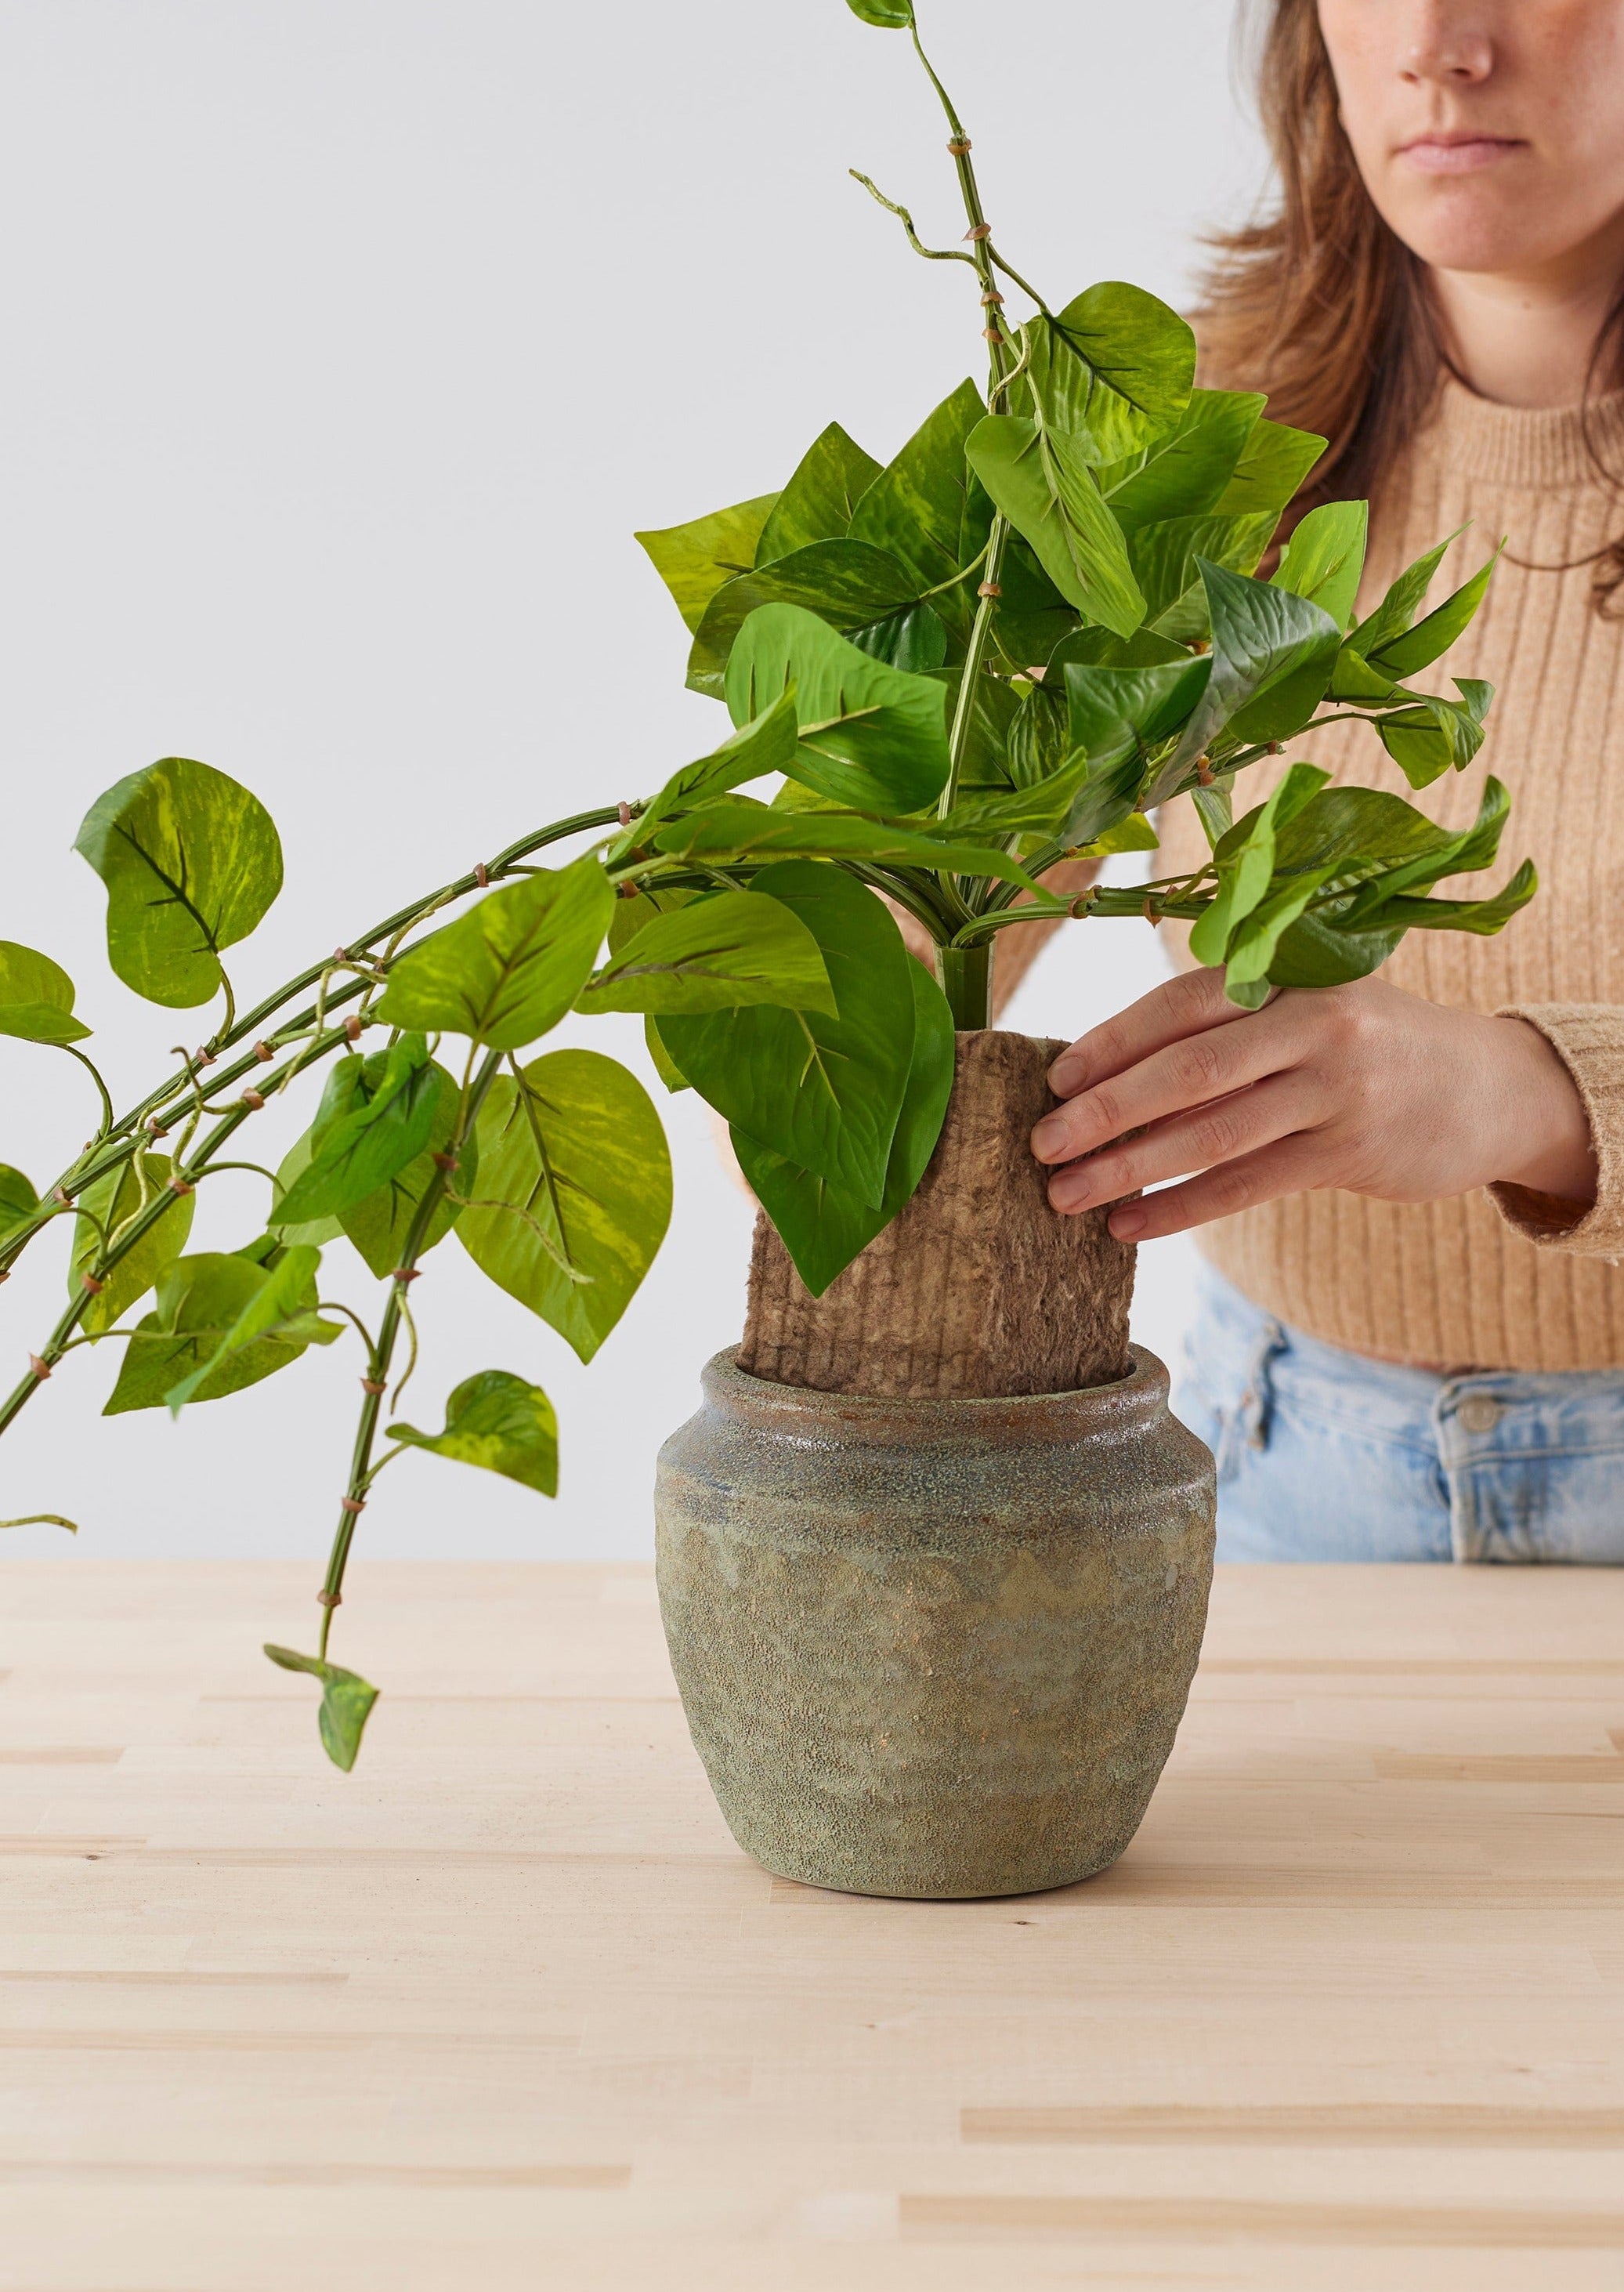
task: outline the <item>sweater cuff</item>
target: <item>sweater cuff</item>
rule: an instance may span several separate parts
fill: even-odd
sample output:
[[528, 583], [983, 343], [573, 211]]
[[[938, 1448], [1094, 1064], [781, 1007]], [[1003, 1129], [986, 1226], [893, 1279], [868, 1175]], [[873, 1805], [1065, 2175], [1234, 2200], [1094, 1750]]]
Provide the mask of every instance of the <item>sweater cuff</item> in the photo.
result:
[[1597, 1167], [1596, 1204], [1588, 1208], [1512, 1183], [1493, 1183], [1487, 1189], [1497, 1208], [1514, 1230], [1538, 1247], [1615, 1261], [1624, 1258], [1624, 1005], [1550, 1004], [1504, 1008], [1497, 1015], [1520, 1019], [1534, 1026], [1556, 1051], [1574, 1082], [1588, 1117]]

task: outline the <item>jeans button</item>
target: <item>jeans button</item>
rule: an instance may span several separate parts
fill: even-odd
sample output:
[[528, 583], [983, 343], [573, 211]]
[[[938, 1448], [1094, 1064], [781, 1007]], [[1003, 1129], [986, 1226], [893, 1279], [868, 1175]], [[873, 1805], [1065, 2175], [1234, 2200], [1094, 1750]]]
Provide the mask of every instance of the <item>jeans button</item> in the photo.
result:
[[1459, 1421], [1466, 1432], [1473, 1435], [1485, 1435], [1494, 1431], [1502, 1413], [1500, 1404], [1490, 1396], [1483, 1394], [1470, 1394], [1463, 1400], [1458, 1410]]

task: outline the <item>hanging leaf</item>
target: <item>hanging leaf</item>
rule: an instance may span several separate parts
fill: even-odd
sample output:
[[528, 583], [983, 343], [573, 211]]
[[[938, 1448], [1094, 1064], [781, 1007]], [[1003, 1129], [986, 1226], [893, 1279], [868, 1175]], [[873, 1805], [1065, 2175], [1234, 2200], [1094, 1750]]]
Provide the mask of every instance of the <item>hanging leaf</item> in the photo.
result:
[[912, 0], [847, 0], [848, 7], [864, 22], [881, 28], [908, 28], [914, 23]]
[[310, 1163], [277, 1207], [273, 1227], [293, 1226], [350, 1211], [406, 1168], [427, 1147], [440, 1094], [440, 1072], [430, 1062], [425, 1037], [416, 1033], [403, 1036], [382, 1055], [382, 1065], [370, 1078], [361, 1061], [357, 1098], [348, 1111], [316, 1132]]
[[1352, 621], [1365, 556], [1369, 504], [1362, 502], [1330, 502], [1310, 511], [1298, 523], [1282, 555], [1272, 583], [1316, 603], [1346, 632]]
[[[423, 1150], [375, 1190], [342, 1212], [336, 1223], [375, 1276], [382, 1279], [403, 1263], [406, 1244], [425, 1191], [441, 1173], [436, 1157], [448, 1150], [460, 1110], [461, 1091], [452, 1075], [436, 1063], [424, 1070], [431, 1078], [434, 1095], [430, 1122]], [[420, 1259], [445, 1238], [461, 1215], [459, 1198], [477, 1191], [478, 1143], [472, 1134], [462, 1141], [456, 1169], [450, 1173], [416, 1254]], [[368, 1098], [381, 1093], [388, 1077], [390, 1053], [373, 1053], [362, 1064], [362, 1091]], [[310, 1226], [302, 1226], [287, 1233], [288, 1239], [314, 1239]]]
[[955, 1040], [952, 1013], [939, 986], [919, 962], [909, 963], [914, 1013], [914, 1040], [907, 1082], [889, 1154], [881, 1203], [872, 1207], [858, 1195], [805, 1171], [735, 1127], [730, 1134], [743, 1174], [781, 1237], [808, 1293], [819, 1296], [912, 1197], [935, 1150], [948, 1104], [954, 1076]]
[[462, 1034], [494, 1050], [518, 1050], [546, 1033], [568, 1012], [592, 970], [611, 917], [615, 894], [597, 859], [589, 854], [560, 871], [543, 871], [489, 894], [470, 913], [409, 948], [396, 960], [376, 1012], [379, 1018], [397, 1027]]
[[[85, 1334], [98, 1335], [112, 1328], [127, 1309], [152, 1288], [166, 1268], [181, 1256], [191, 1229], [196, 1197], [189, 1191], [179, 1196], [169, 1194], [166, 1212], [113, 1267], [100, 1292], [91, 1296], [80, 1319]], [[92, 1272], [103, 1248], [102, 1234], [116, 1244], [123, 1228], [142, 1207], [142, 1187], [133, 1158], [86, 1189], [79, 1198], [81, 1215], [76, 1220], [74, 1247], [68, 1278], [69, 1295], [82, 1295], [84, 1276]], [[169, 1158], [157, 1155], [143, 1156], [146, 1203], [164, 1198], [173, 1169]]]
[[1072, 433], [1079, 456], [1095, 465], [1117, 464], [1179, 423], [1190, 402], [1195, 362], [1195, 339], [1189, 326], [1157, 297], [1124, 282], [1103, 282], [1088, 289], [1056, 315], [1038, 314], [1022, 330], [1030, 344], [1030, 366], [1021, 388], [1041, 406], [1045, 424]]
[[233, 1360], [251, 1353], [259, 1341], [288, 1338], [299, 1343], [330, 1342], [343, 1333], [339, 1326], [320, 1321], [315, 1311], [315, 1278], [321, 1253], [307, 1245], [287, 1248], [267, 1265], [248, 1269], [260, 1276], [259, 1284], [220, 1336], [213, 1350], [165, 1393], [165, 1400], [173, 1416], [213, 1379], [229, 1370]]
[[1441, 696], [1418, 697], [1414, 705], [1372, 720], [1382, 744], [1414, 788], [1423, 788], [1450, 769], [1462, 770], [1475, 757], [1484, 739], [1483, 719], [1493, 689], [1477, 680], [1454, 680], [1463, 698], [1457, 704]]
[[1324, 452], [1327, 441], [1323, 438], [1261, 418], [1252, 430], [1234, 472], [1215, 506], [1222, 514], [1270, 513], [1277, 519], [1290, 504]]
[[1135, 453], [1099, 471], [1100, 487], [1119, 524], [1130, 535], [1143, 525], [1213, 512], [1235, 470], [1266, 401], [1262, 395], [1197, 389], [1177, 424]]
[[102, 1413], [108, 1416], [164, 1406], [180, 1382], [193, 1384], [187, 1399], [195, 1402], [227, 1397], [291, 1364], [312, 1344], [330, 1344], [342, 1334], [342, 1327], [321, 1320], [316, 1311], [315, 1249], [287, 1250], [281, 1263], [293, 1260], [299, 1273], [290, 1299], [285, 1278], [277, 1295], [289, 1308], [285, 1318], [243, 1344], [227, 1344], [277, 1274], [243, 1256], [205, 1253], [181, 1258], [165, 1271], [157, 1284], [157, 1311], [141, 1320], [125, 1345], [119, 1377]]
[[851, 522], [851, 537], [888, 552], [923, 592], [952, 580], [960, 569], [959, 547], [968, 504], [967, 440], [987, 410], [979, 391], [967, 379], [937, 408], [863, 495]]
[[487, 1370], [470, 1377], [453, 1390], [446, 1405], [446, 1421], [442, 1432], [430, 1435], [402, 1423], [387, 1427], [390, 1439], [447, 1458], [494, 1472], [551, 1498], [557, 1496], [559, 1455], [557, 1421], [553, 1408], [543, 1390], [502, 1370]]
[[26, 1223], [32, 1217], [39, 1207], [37, 1195], [25, 1174], [12, 1166], [0, 1163], [0, 1237], [14, 1226]]
[[1132, 633], [1145, 617], [1145, 600], [1135, 581], [1125, 540], [1071, 437], [1063, 430], [1049, 430], [1017, 416], [990, 416], [976, 426], [967, 448], [971, 464], [997, 505], [1031, 545], [1056, 590], [1081, 613], [1124, 636]]
[[778, 498], [762, 530], [755, 553], [754, 565], [761, 567], [818, 541], [847, 537], [858, 501], [880, 473], [881, 465], [852, 440], [838, 422], [830, 423], [804, 456]]
[[750, 722], [792, 687], [800, 730], [798, 747], [784, 769], [805, 785], [854, 809], [906, 814], [931, 803], [945, 784], [950, 769], [943, 687], [872, 659], [846, 642], [815, 615], [791, 604], [761, 607], [743, 625], [728, 666], [726, 700], [736, 724]]
[[659, 572], [691, 634], [697, 631], [712, 596], [726, 583], [754, 564], [758, 543], [778, 496], [769, 494], [722, 510], [679, 527], [639, 532], [634, 536]]
[[381, 1692], [356, 1673], [268, 1642], [262, 1650], [274, 1664], [285, 1670], [308, 1675], [320, 1681], [323, 1689], [318, 1723], [321, 1740], [330, 1760], [344, 1772], [353, 1769], [366, 1721]]
[[68, 975], [47, 956], [16, 943], [0, 940], [0, 1035], [44, 1044], [60, 1045], [83, 1039], [92, 1031], [72, 1015], [76, 988]]
[[712, 598], [691, 648], [687, 682], [690, 688], [715, 698], [724, 697], [730, 658], [741, 630], [757, 610], [773, 605], [798, 608], [836, 632], [848, 634], [890, 619], [918, 603], [920, 585], [888, 553], [853, 538], [816, 543], [732, 580]]
[[889, 1156], [910, 1069], [914, 1026], [909, 972], [912, 961], [888, 910], [874, 894], [839, 868], [796, 860], [768, 868], [756, 878], [757, 888], [790, 906], [817, 940], [833, 989], [840, 1017], [760, 1007], [706, 1017], [662, 1018], [658, 1033], [672, 1060], [708, 1103], [758, 1142], [878, 1208], [882, 1203]]
[[671, 1187], [669, 1155], [658, 1115], [639, 1082], [620, 1063], [594, 1052], [570, 1049], [550, 1053], [527, 1065], [518, 1078], [500, 1075], [486, 1099], [478, 1121], [479, 1185], [457, 1224], [458, 1239], [487, 1277], [560, 1333], [583, 1361], [590, 1360], [618, 1321], [659, 1249], [670, 1219]]
[[74, 843], [107, 888], [109, 959], [117, 977], [145, 998], [167, 1007], [188, 1008], [208, 1002], [224, 984], [220, 952], [252, 933], [282, 888], [283, 866], [279, 838], [269, 815], [252, 794], [232, 779], [199, 762], [171, 756], [118, 782], [92, 806]]
[[589, 1014], [612, 1011], [694, 1013], [763, 1003], [835, 1014], [834, 1001], [817, 942], [790, 908], [752, 892], [730, 890], [692, 902], [676, 912], [654, 917], [592, 978], [578, 1000], [577, 1008]]
[[852, 857], [882, 864], [921, 866], [937, 870], [991, 876], [1032, 889], [1031, 880], [1018, 860], [999, 849], [969, 845], [930, 830], [895, 827], [851, 813], [790, 811], [751, 804], [747, 800], [726, 799], [663, 828], [654, 840], [657, 850], [675, 857], [718, 860], [801, 857]]
[[1308, 804], [1331, 775], [1313, 766], [1298, 763], [1290, 767], [1271, 795], [1220, 838], [1213, 852], [1219, 874], [1217, 893], [1191, 930], [1190, 954], [1203, 965], [1222, 964], [1242, 924], [1258, 909], [1269, 893], [1275, 870], [1277, 832]]

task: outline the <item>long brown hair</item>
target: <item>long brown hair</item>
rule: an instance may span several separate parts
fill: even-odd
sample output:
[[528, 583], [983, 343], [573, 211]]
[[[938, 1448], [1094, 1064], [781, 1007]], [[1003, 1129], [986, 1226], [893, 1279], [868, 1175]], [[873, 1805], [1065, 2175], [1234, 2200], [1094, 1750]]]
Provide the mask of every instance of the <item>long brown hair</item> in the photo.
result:
[[[1329, 446], [1292, 509], [1296, 515], [1323, 501], [1367, 496], [1425, 421], [1445, 373], [1455, 373], [1423, 264], [1383, 222], [1363, 182], [1339, 117], [1337, 92], [1314, 0], [1269, 0], [1256, 68], [1259, 111], [1278, 178], [1278, 201], [1262, 218], [1211, 238], [1214, 254], [1196, 318], [1204, 373], [1215, 381], [1267, 389], [1270, 416], [1325, 436]], [[1624, 290], [1622, 284], [1593, 352], [1584, 400], [1624, 378]], [[1595, 554], [1594, 585], [1596, 609], [1606, 613], [1624, 581], [1624, 537]], [[1620, 476], [1606, 466], [1587, 419], [1585, 440], [1599, 474], [1619, 487]]]

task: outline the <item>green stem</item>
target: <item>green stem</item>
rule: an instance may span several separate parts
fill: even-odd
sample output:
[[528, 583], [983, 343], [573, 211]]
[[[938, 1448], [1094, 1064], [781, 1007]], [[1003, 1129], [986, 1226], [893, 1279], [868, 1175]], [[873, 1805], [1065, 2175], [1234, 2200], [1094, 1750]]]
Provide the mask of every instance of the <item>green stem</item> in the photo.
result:
[[406, 1316], [406, 1293], [451, 1173], [443, 1163], [454, 1162], [500, 1068], [502, 1053], [490, 1051], [465, 1090], [456, 1126], [417, 1207], [390, 1291], [369, 1365], [366, 1391], [358, 1423], [348, 1481], [322, 1591], [318, 1595], [324, 1611], [318, 1646], [318, 1658], [326, 1659], [334, 1611], [341, 1601], [345, 1570], [357, 1524], [373, 1474], [372, 1457], [383, 1393], [370, 1388], [386, 1386], [401, 1322]]
[[105, 1136], [112, 1131], [115, 1124], [115, 1117], [111, 1100], [103, 1077], [92, 1060], [71, 1044], [63, 1043], [56, 1045], [78, 1061], [91, 1075], [100, 1095], [103, 1114], [102, 1128], [98, 1136]]
[[937, 956], [940, 982], [953, 1014], [956, 1031], [979, 1031], [990, 1024], [992, 949], [987, 944], [974, 946], [952, 945], [939, 948]]

